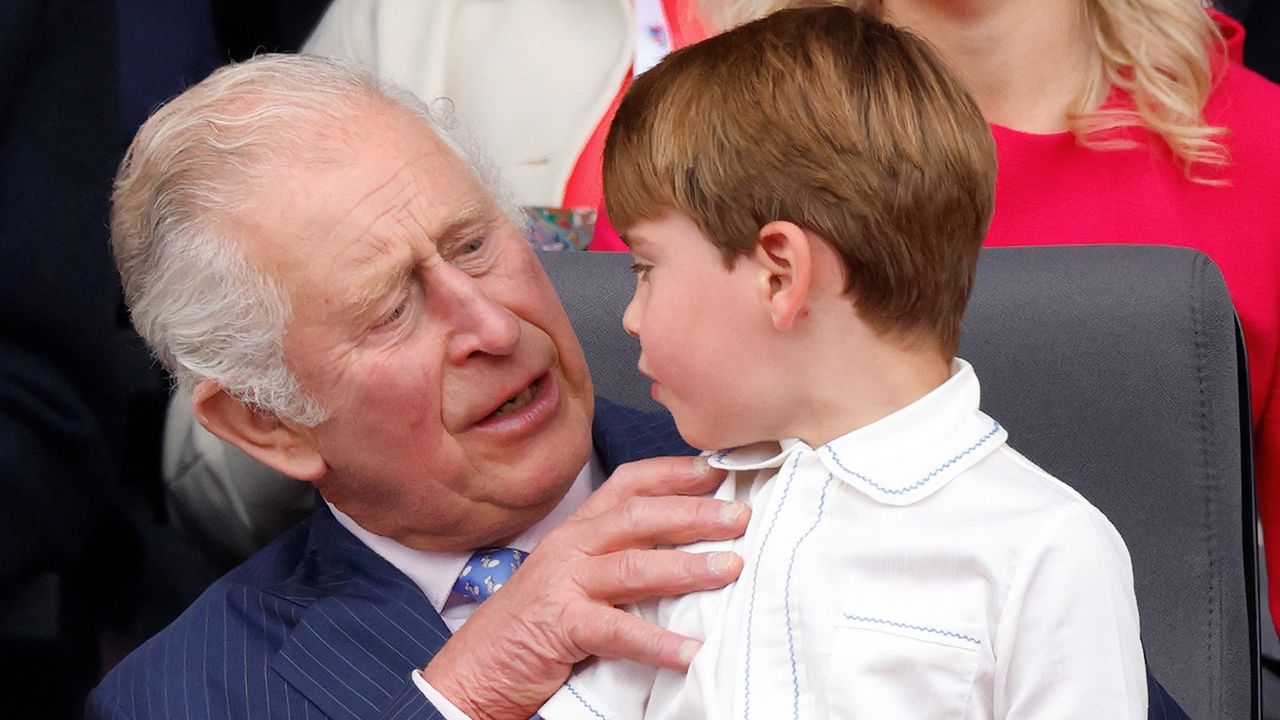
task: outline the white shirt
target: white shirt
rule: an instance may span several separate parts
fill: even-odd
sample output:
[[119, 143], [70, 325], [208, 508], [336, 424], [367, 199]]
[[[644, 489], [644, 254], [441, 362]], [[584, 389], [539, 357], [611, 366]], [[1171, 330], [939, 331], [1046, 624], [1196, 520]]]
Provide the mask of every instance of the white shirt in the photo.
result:
[[746, 534], [735, 541], [695, 544], [692, 551], [735, 550], [746, 562], [739, 580], [728, 588], [641, 605], [639, 614], [679, 633], [705, 640], [687, 675], [617, 660], [597, 661], [581, 667], [539, 713], [543, 718], [835, 718], [935, 720], [1002, 718], [1146, 718], [1147, 690], [1129, 555], [1115, 528], [1089, 501], [1006, 446], [1006, 430], [979, 410], [979, 383], [967, 362], [956, 360], [951, 378], [920, 401], [815, 450], [798, 439], [714, 453], [709, 462], [732, 471], [715, 496], [748, 502], [754, 509]]
[[[375, 534], [361, 527], [351, 518], [331, 504], [326, 503], [338, 522], [369, 548], [411, 579], [422, 591], [452, 633], [464, 623], [476, 606], [474, 602], [462, 600], [452, 592], [453, 586], [471, 553], [429, 552], [407, 547], [389, 538]], [[516, 537], [508, 546], [530, 552], [547, 533], [574, 512], [604, 479], [604, 474], [597, 458], [592, 454], [591, 459], [579, 474], [564, 497], [546, 517]], [[415, 670], [411, 676], [418, 688], [447, 720], [471, 720], [437, 691]]]

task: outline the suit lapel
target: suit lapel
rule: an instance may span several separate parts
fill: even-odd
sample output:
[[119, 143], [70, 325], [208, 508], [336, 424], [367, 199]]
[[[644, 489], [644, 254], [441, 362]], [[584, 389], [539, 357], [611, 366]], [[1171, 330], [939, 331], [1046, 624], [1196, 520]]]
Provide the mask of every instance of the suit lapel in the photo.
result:
[[331, 718], [366, 718], [378, 715], [404, 688], [411, 672], [424, 666], [449, 637], [449, 631], [419, 589], [409, 579], [343, 529], [320, 502], [313, 514], [307, 553], [294, 576], [272, 592], [308, 606], [272, 661], [272, 669]]

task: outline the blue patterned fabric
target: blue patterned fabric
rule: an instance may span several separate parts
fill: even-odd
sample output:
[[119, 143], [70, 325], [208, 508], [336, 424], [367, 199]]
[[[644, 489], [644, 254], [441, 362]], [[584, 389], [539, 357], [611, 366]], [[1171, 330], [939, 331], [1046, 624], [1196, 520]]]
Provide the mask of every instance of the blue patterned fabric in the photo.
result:
[[483, 549], [475, 552], [464, 567], [455, 583], [453, 591], [462, 598], [478, 603], [482, 603], [507, 582], [527, 556], [526, 552], [513, 548], [500, 547]]
[[[414, 583], [340, 526], [323, 503], [318, 503], [311, 517], [215, 583], [173, 623], [120, 663], [91, 695], [86, 717], [118, 720], [334, 719], [430, 720], [441, 717], [412, 682], [412, 672], [424, 666], [449, 637], [449, 630]], [[609, 472], [619, 464], [659, 454], [687, 454], [693, 451], [680, 439], [668, 414], [639, 412], [600, 401], [593, 431], [598, 455]], [[1182, 720], [1186, 717], [1151, 678], [1151, 720]]]

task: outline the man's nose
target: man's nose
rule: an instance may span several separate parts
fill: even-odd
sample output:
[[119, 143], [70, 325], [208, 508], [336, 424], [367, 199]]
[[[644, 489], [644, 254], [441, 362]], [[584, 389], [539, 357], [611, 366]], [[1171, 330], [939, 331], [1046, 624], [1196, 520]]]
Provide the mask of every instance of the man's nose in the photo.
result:
[[514, 352], [518, 344], [521, 330], [519, 320], [512, 312], [489, 296], [480, 282], [455, 267], [446, 264], [441, 266], [430, 280], [431, 293], [437, 302], [437, 310], [449, 324], [451, 332], [447, 348], [450, 361], [459, 363], [477, 354], [504, 356]]

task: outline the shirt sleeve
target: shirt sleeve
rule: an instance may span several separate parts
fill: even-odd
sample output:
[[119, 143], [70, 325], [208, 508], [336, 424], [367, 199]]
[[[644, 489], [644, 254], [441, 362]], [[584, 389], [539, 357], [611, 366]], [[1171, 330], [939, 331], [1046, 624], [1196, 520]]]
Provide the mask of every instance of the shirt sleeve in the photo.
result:
[[420, 671], [416, 670], [412, 674], [412, 679], [418, 689], [445, 720], [473, 720], [436, 690], [422, 675]]
[[1083, 501], [1066, 507], [1051, 521], [1047, 522], [1016, 570], [996, 633], [995, 716], [1009, 720], [1081, 718], [1085, 717], [1141, 720], [1146, 717], [1147, 695], [1145, 666], [1139, 633], [1139, 621], [1129, 554], [1117, 531], [1100, 512]]

